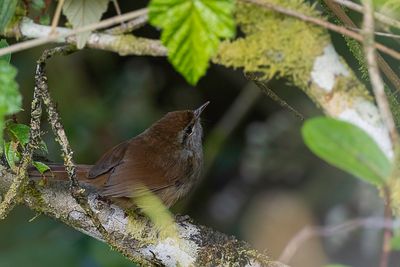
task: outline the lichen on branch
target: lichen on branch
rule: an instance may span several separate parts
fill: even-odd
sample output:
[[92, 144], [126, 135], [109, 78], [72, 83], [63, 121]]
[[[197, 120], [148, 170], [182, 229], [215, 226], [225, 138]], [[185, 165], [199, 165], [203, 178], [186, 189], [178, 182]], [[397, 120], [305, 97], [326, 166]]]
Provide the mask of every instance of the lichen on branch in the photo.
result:
[[[232, 41], [226, 41], [221, 44], [217, 56], [212, 60], [216, 63], [235, 68], [242, 68], [246, 72], [253, 72], [260, 73], [263, 79], [269, 80], [273, 77], [284, 77], [294, 84], [302, 88], [306, 87], [313, 64], [315, 58], [322, 53], [324, 47], [329, 41], [329, 37], [326, 30], [320, 27], [278, 13], [270, 10], [263, 9], [247, 3], [237, 2], [237, 6], [235, 15], [237, 23], [245, 36]], [[299, 0], [281, 1], [275, 0], [276, 3], [314, 17], [320, 16], [316, 10], [312, 7]]]

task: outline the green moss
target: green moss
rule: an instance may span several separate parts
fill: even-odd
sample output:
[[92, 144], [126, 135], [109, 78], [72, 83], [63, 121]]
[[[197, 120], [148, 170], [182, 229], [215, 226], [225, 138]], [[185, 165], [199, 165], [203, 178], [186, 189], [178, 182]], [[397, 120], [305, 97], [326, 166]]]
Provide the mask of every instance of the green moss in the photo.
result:
[[41, 192], [37, 189], [34, 182], [30, 182], [24, 189], [24, 193], [20, 195], [22, 196], [24, 195], [28, 195], [34, 199], [35, 203], [35, 208], [37, 212], [39, 212], [43, 213], [43, 210], [41, 210], [46, 208], [46, 202], [43, 200]]
[[[236, 20], [245, 37], [239, 38], [233, 41], [226, 41], [221, 44], [217, 55], [214, 59], [214, 62], [227, 66], [237, 68], [243, 68], [245, 72], [256, 72], [261, 74], [263, 79], [269, 80], [273, 77], [285, 77], [294, 84], [302, 88], [306, 88], [315, 58], [322, 53], [323, 49], [329, 41], [329, 37], [325, 29], [313, 25], [288, 16], [284, 15], [249, 4], [238, 3], [236, 14]], [[279, 5], [295, 10], [310, 16], [319, 16], [313, 7], [299, 0], [276, 0], [267, 2], [274, 2]]]

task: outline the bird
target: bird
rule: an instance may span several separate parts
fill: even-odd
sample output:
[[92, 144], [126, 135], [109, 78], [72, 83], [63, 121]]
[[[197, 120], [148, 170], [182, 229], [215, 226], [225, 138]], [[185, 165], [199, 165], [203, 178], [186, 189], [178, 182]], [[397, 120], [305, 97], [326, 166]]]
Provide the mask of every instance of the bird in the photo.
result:
[[[93, 187], [100, 196], [110, 199], [118, 205], [127, 208], [134, 206], [134, 199], [141, 196], [149, 191], [159, 197], [166, 207], [170, 207], [187, 194], [199, 181], [203, 164], [202, 138], [203, 134], [200, 116], [210, 101], [208, 101], [195, 110], [182, 110], [170, 112], [165, 115], [140, 134], [111, 148], [93, 165], [77, 165], [76, 176], [80, 183]], [[40, 173], [32, 167], [28, 171], [31, 178], [49, 177], [55, 181], [61, 180], [65, 181], [69, 178], [62, 164], [47, 164], [51, 168], [43, 174]]]

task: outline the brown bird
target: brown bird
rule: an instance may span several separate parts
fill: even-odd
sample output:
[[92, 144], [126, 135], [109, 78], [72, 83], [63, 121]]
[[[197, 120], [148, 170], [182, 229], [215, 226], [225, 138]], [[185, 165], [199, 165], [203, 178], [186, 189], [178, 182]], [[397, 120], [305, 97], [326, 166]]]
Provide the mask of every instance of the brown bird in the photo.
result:
[[[169, 112], [141, 134], [114, 147], [104, 154], [95, 165], [77, 165], [77, 179], [81, 182], [95, 187], [100, 195], [110, 198], [121, 206], [130, 207], [134, 204], [131, 200], [149, 190], [155, 194], [169, 207], [191, 190], [199, 178], [203, 163], [202, 140], [202, 129], [200, 121], [200, 115], [209, 103], [208, 101], [196, 110], [188, 110]], [[45, 176], [53, 176], [55, 180], [67, 180], [68, 178], [63, 166], [51, 164], [51, 171], [45, 172]], [[30, 177], [38, 177], [43, 176], [31, 168]]]

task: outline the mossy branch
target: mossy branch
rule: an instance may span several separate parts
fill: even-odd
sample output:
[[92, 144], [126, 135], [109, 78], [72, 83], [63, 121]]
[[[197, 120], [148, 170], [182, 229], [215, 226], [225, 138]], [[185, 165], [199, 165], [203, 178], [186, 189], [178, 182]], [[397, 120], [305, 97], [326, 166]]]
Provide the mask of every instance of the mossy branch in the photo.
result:
[[[85, 188], [89, 206], [96, 214], [106, 231], [113, 235], [118, 246], [124, 248], [131, 258], [138, 259], [141, 266], [153, 266], [159, 264], [167, 266], [250, 266], [250, 262], [254, 266], [279, 267], [287, 266], [275, 261], [253, 249], [247, 243], [204, 226], [195, 225], [192, 221], [178, 216], [175, 223], [178, 231], [180, 242], [169, 238], [164, 239], [160, 238], [159, 231], [147, 217], [136, 215], [134, 223], [124, 211], [117, 206], [102, 200], [89, 188]], [[104, 242], [104, 238], [88, 215], [70, 194], [69, 183], [59, 181], [55, 182], [50, 180], [45, 186], [31, 180], [21, 198], [24, 204], [36, 212], [52, 217], [92, 237]], [[0, 164], [0, 193], [6, 192], [16, 176]]]
[[0, 205], [0, 220], [4, 219], [8, 214], [15, 206], [18, 202], [28, 182], [28, 178], [27, 169], [31, 163], [33, 152], [38, 146], [38, 141], [40, 138], [40, 129], [42, 109], [42, 99], [41, 92], [37, 89], [43, 81], [37, 78], [36, 82], [35, 89], [31, 106], [31, 119], [30, 126], [29, 141], [25, 148], [23, 152], [21, 161], [18, 167], [17, 174], [5, 196], [3, 201]]

